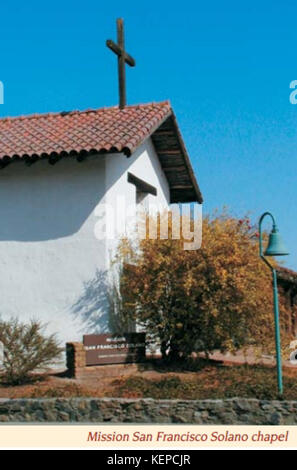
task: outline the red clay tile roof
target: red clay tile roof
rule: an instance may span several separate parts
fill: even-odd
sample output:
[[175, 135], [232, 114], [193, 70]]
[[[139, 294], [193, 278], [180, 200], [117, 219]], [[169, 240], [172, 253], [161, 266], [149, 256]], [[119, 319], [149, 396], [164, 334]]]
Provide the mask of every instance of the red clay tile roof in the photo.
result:
[[[169, 101], [130, 106], [120, 109], [116, 107], [111, 107], [94, 110], [78, 111], [44, 114], [0, 119], [0, 167], [4, 167], [13, 160], [24, 159], [30, 163], [42, 158], [48, 158], [50, 162], [54, 162], [58, 158], [69, 155], [83, 156], [90, 153], [124, 152], [128, 157], [139, 147], [146, 138], [152, 136], [156, 151], [161, 150], [159, 157], [169, 183], [172, 187], [171, 196], [172, 202], [202, 201], [202, 197], [176, 123], [174, 115]], [[174, 170], [179, 163], [179, 171]]]
[[132, 153], [163, 119], [167, 117], [171, 111], [170, 103], [167, 101], [162, 103], [133, 106], [128, 106], [122, 110], [117, 107], [102, 108], [97, 110], [92, 110], [55, 113], [0, 119], [0, 158], [16, 156], [20, 157], [65, 152], [69, 153], [73, 151], [78, 153], [83, 150], [88, 151], [94, 150], [98, 152], [123, 151], [128, 154]]

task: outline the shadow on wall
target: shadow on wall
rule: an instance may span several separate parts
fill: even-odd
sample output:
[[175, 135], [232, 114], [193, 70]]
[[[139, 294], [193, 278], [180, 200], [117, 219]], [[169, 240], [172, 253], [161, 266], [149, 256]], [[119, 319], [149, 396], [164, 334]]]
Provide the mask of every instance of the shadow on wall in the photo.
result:
[[0, 219], [6, 223], [1, 223], [0, 230], [0, 241], [14, 241], [29, 242], [53, 240], [71, 235], [79, 231], [82, 226], [93, 212], [96, 206], [104, 196], [105, 190], [103, 158], [81, 163], [69, 159], [62, 161], [53, 166], [44, 161], [38, 162], [28, 169], [22, 162], [16, 162], [1, 171], [0, 199], [6, 202], [0, 205]]
[[[21, 161], [17, 162], [0, 171], [0, 200], [6, 202], [0, 205], [0, 219], [5, 222], [0, 225], [0, 241], [13, 241], [30, 242], [52, 240], [69, 236], [79, 231], [82, 226], [100, 202], [104, 203], [106, 184], [105, 160], [104, 156], [94, 156], [79, 164], [74, 158], [65, 158], [52, 167], [47, 161], [43, 160], [37, 162], [29, 168]], [[116, 166], [116, 171], [109, 171], [108, 189], [112, 187], [127, 170], [132, 163], [142, 154], [142, 147], [137, 149], [131, 159], [121, 154], [117, 155]]]
[[83, 292], [76, 302], [72, 305], [71, 310], [75, 318], [83, 322], [84, 333], [105, 333], [110, 331], [109, 324], [109, 300], [108, 291], [107, 272], [97, 270], [94, 278], [84, 283]]
[[84, 288], [83, 292], [77, 301], [72, 305], [71, 310], [75, 318], [83, 322], [83, 334], [90, 333], [94, 334], [107, 333], [122, 333], [135, 331], [135, 325], [125, 321], [120, 313], [121, 309], [121, 300], [119, 290], [119, 279], [116, 277], [111, 281], [107, 271], [101, 271], [97, 270], [94, 278], [84, 284]]

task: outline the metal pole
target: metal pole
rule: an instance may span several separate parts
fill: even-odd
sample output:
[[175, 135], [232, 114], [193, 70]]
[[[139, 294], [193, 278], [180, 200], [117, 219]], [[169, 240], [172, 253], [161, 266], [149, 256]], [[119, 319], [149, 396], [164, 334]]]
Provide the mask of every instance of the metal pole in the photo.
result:
[[282, 395], [283, 391], [282, 373], [282, 369], [281, 346], [280, 333], [279, 316], [278, 295], [277, 280], [277, 276], [276, 271], [273, 267], [272, 271], [273, 275], [273, 289], [274, 307], [274, 311], [275, 333], [276, 354], [277, 370], [277, 374], [278, 390], [280, 395]]
[[268, 261], [263, 254], [262, 243], [262, 230], [261, 228], [264, 217], [268, 215], [272, 218], [273, 223], [273, 227], [275, 227], [275, 220], [273, 216], [270, 212], [265, 212], [261, 217], [259, 221], [259, 253], [261, 258], [269, 267], [272, 271], [273, 279], [273, 291], [274, 313], [275, 339], [276, 355], [277, 371], [277, 375], [278, 391], [281, 396], [283, 393], [282, 369], [281, 346], [280, 333], [279, 314], [278, 297], [277, 278], [277, 274], [275, 269]]

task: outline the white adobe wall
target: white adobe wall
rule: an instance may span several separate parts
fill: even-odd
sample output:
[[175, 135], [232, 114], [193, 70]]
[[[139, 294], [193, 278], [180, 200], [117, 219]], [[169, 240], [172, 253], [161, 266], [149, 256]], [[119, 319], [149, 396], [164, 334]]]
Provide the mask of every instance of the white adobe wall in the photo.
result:
[[5, 319], [15, 316], [26, 322], [32, 318], [38, 318], [44, 323], [48, 323], [47, 332], [56, 332], [63, 345], [67, 341], [82, 341], [82, 334], [108, 331], [107, 271], [109, 267], [111, 254], [114, 250], [117, 240], [97, 240], [94, 233], [96, 224], [100, 218], [98, 210], [104, 203], [114, 205], [119, 194], [125, 196], [127, 204], [135, 203], [136, 187], [127, 181], [128, 171], [157, 188], [158, 195], [154, 200], [166, 207], [169, 205], [169, 190], [167, 182], [150, 139], [149, 139], [129, 158], [122, 154], [92, 156], [82, 163], [70, 158], [63, 159], [53, 166], [44, 161], [40, 161], [28, 167], [22, 162], [15, 162], [0, 171], [0, 263], [1, 269], [0, 296], [1, 301], [0, 316]]
[[[107, 190], [105, 199], [107, 206], [114, 206], [118, 200], [122, 201], [124, 196], [126, 210], [136, 204], [136, 186], [127, 182], [127, 176], [128, 172], [157, 188], [157, 196], [148, 195], [149, 204], [156, 204], [160, 207], [168, 208], [170, 203], [170, 195], [168, 182], [161, 166], [150, 137], [128, 158], [121, 154], [117, 155], [115, 154], [107, 158], [106, 163], [106, 186]], [[121, 230], [118, 234], [119, 237], [125, 233], [129, 234], [129, 222], [131, 218], [128, 213], [128, 219], [125, 224], [123, 217], [123, 211], [120, 210], [115, 213], [116, 220], [118, 220]], [[107, 265], [109, 265], [114, 253], [118, 240], [107, 240]]]
[[35, 317], [48, 324], [47, 332], [57, 332], [62, 343], [68, 340], [81, 340], [84, 332], [93, 331], [95, 327], [105, 328], [107, 323], [106, 300], [103, 294], [105, 263], [105, 242], [96, 240], [93, 231], [96, 220], [93, 210], [105, 195], [105, 157], [98, 156], [81, 163], [72, 158], [63, 159], [53, 166], [44, 161], [39, 161], [28, 168], [23, 162], [15, 162], [0, 171], [0, 261], [1, 271], [0, 294], [1, 303], [0, 316], [5, 319], [15, 316], [25, 322]]

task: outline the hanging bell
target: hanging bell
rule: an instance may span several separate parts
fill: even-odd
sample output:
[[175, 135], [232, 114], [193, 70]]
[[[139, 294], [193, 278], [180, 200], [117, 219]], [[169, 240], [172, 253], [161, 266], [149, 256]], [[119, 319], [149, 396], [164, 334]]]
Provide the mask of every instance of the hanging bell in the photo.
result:
[[278, 230], [276, 226], [274, 226], [270, 234], [269, 233], [269, 238], [268, 245], [264, 254], [266, 256], [284, 256], [289, 254], [282, 240]]

